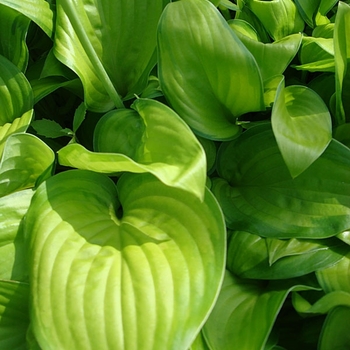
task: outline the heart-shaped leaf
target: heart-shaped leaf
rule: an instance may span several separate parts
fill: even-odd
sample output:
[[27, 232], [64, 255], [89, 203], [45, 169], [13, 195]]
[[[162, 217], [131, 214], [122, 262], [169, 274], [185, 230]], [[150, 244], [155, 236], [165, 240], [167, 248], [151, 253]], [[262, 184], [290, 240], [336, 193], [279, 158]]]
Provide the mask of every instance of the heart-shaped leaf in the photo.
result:
[[98, 123], [95, 130], [94, 145], [97, 152], [91, 152], [78, 144], [71, 144], [63, 148], [58, 152], [60, 164], [87, 170], [111, 174], [126, 171], [137, 173], [149, 172], [156, 176], [167, 185], [181, 188], [193, 193], [200, 198], [203, 198], [206, 176], [206, 160], [204, 151], [199, 142], [186, 124], [173, 110], [161, 103], [154, 100], [138, 99], [133, 104], [131, 109], [122, 109], [109, 112]]
[[44, 173], [50, 174], [54, 165], [55, 157], [53, 152], [46, 144], [36, 137], [32, 135], [22, 133], [24, 134], [13, 134], [6, 141], [3, 154], [0, 163], [0, 196], [1, 196], [23, 189], [33, 187], [40, 176]]
[[156, 27], [161, 13], [168, 0], [131, 0], [126, 2], [119, 0], [106, 2], [78, 0], [73, 3], [69, 0], [56, 0], [57, 14], [54, 52], [58, 59], [77, 73], [84, 85], [85, 101], [89, 109], [98, 112], [106, 112], [115, 106], [123, 107], [122, 98], [128, 99], [141, 92], [146, 85], [149, 73], [156, 63]]
[[268, 237], [283, 238], [323, 238], [333, 236], [350, 228], [350, 180], [349, 176], [350, 158], [350, 150], [333, 139], [323, 154], [300, 175], [292, 179], [282, 157], [270, 127], [265, 125], [252, 127], [235, 140], [224, 144], [218, 152], [217, 170], [222, 179], [214, 182], [212, 189], [220, 203], [226, 219], [227, 225], [232, 229], [245, 231]]
[[304, 86], [292, 86], [285, 88], [284, 80], [282, 80], [277, 90], [271, 118], [273, 131], [279, 148], [290, 172], [293, 178], [295, 178], [308, 168], [325, 150], [332, 138], [332, 123], [330, 114], [326, 105], [321, 98], [312, 90]]
[[224, 282], [218, 299], [213, 310], [204, 327], [203, 331], [211, 350], [225, 350], [238, 349], [242, 350], [263, 349], [266, 343], [276, 318], [284, 302], [290, 291], [295, 290], [300, 290], [317, 289], [317, 284], [312, 279], [298, 279], [283, 281], [274, 281], [267, 283], [262, 281], [246, 280], [241, 279], [226, 271]]
[[29, 248], [32, 319], [34, 333], [41, 347], [60, 349], [134, 349], [141, 348], [147, 350], [186, 349], [191, 345], [215, 302], [222, 280], [225, 261], [225, 228], [220, 208], [212, 195], [207, 191], [203, 202], [188, 192], [166, 186], [150, 174], [124, 174], [119, 180], [116, 188], [112, 181], [104, 175], [86, 171], [73, 170], [56, 175], [39, 186], [27, 213], [25, 230]]
[[235, 138], [239, 133], [241, 128], [235, 124], [237, 117], [245, 113], [264, 109], [263, 92], [262, 82], [258, 66], [253, 56], [231, 29], [225, 20], [213, 4], [206, 0], [189, 0], [174, 2], [168, 5], [161, 16], [158, 29], [159, 75], [162, 91], [174, 109], [190, 126], [198, 135], [213, 139], [225, 140]]

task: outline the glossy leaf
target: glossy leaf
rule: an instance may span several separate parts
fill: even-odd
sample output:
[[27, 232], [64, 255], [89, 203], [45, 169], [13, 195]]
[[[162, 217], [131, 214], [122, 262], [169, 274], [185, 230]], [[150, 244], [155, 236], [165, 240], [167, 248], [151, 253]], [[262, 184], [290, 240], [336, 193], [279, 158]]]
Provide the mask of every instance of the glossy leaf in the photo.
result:
[[349, 275], [350, 267], [350, 255], [349, 253], [343, 257], [339, 262], [325, 269], [318, 271], [316, 275], [319, 282], [325, 292], [329, 293], [333, 291], [344, 291], [350, 293], [350, 273]]
[[350, 6], [344, 2], [340, 1], [338, 5], [338, 9], [335, 22], [334, 33], [335, 70], [336, 86], [336, 119], [338, 124], [342, 124], [346, 121], [346, 117], [350, 112], [350, 107], [349, 100], [350, 96], [349, 92], [350, 82], [350, 71], [348, 68], [348, 62], [350, 58]]
[[22, 71], [26, 70], [29, 55], [27, 46], [25, 41], [30, 21], [29, 19], [20, 13], [0, 3], [0, 53], [7, 58]]
[[21, 228], [21, 220], [26, 213], [30, 203], [33, 194], [33, 190], [23, 190], [0, 198], [0, 280], [9, 280], [26, 281], [28, 272], [27, 270], [26, 249], [23, 239], [23, 232]]
[[54, 12], [50, 1], [42, 0], [0, 0], [0, 4], [2, 4], [17, 11], [30, 19], [38, 25], [49, 37], [53, 37], [54, 17]]
[[273, 132], [284, 160], [293, 178], [295, 178], [303, 172], [324, 152], [332, 138], [332, 122], [330, 114], [327, 107], [321, 98], [312, 90], [303, 86], [290, 86], [286, 88], [283, 79], [278, 89], [277, 89], [275, 102], [272, 108], [272, 112], [271, 119]]
[[[233, 29], [236, 34], [248, 49], [252, 53], [258, 64], [263, 81], [265, 81], [277, 75], [283, 74], [285, 70], [297, 53], [301, 44], [302, 34], [296, 34], [290, 35], [272, 43], [263, 43], [250, 38]], [[233, 23], [237, 20], [233, 20], [232, 22], [229, 22], [231, 29]]]
[[25, 230], [29, 248], [32, 318], [34, 334], [42, 348], [84, 349], [88, 348], [109, 349], [187, 349], [193, 342], [215, 301], [222, 281], [225, 259], [225, 228], [220, 208], [212, 195], [207, 190], [203, 202], [187, 192], [166, 186], [150, 174], [124, 174], [116, 185], [106, 176], [92, 172], [75, 170], [65, 172], [50, 178], [37, 189], [27, 214]]
[[350, 307], [341, 306], [332, 310], [328, 315], [324, 324], [321, 335], [318, 349], [321, 350], [346, 349], [350, 343], [350, 335], [348, 329], [348, 325], [350, 321]]
[[266, 239], [256, 235], [241, 231], [234, 231], [230, 236], [228, 244], [227, 261], [227, 268], [233, 273], [242, 278], [267, 279], [271, 280], [292, 278], [302, 276], [335, 264], [342, 259], [343, 255], [346, 251], [347, 247], [336, 239], [331, 239], [325, 242], [319, 240], [315, 242], [312, 249], [307, 245], [299, 244], [298, 248], [294, 248], [294, 253], [297, 251], [298, 254], [291, 254], [291, 251], [284, 251], [278, 259], [272, 260], [271, 254], [269, 254], [269, 246], [266, 241]]
[[156, 28], [161, 13], [168, 0], [146, 1], [142, 0], [101, 2], [95, 1], [78, 0], [73, 3], [69, 0], [56, 0], [57, 15], [54, 52], [58, 59], [77, 73], [84, 85], [85, 101], [89, 109], [98, 112], [106, 112], [115, 106], [123, 107], [122, 98], [127, 99], [134, 97], [134, 94], [140, 94], [147, 83], [148, 76], [151, 70], [156, 63]]
[[167, 185], [184, 189], [202, 198], [203, 196], [206, 178], [206, 163], [205, 154], [200, 144], [183, 120], [171, 109], [157, 101], [145, 99], [138, 99], [133, 104], [131, 109], [123, 109], [111, 111], [102, 118], [96, 127], [94, 144], [97, 152], [91, 152], [78, 144], [71, 144], [63, 148], [58, 152], [60, 164], [77, 168], [112, 174], [125, 171], [137, 173], [149, 172], [156, 176]]
[[214, 182], [212, 189], [222, 208], [229, 228], [245, 231], [268, 237], [283, 238], [323, 238], [333, 236], [347, 229], [350, 225], [349, 217], [350, 209], [350, 185], [349, 180], [350, 150], [338, 142], [333, 140], [322, 155], [306, 170], [296, 178], [292, 179], [281, 155], [271, 129], [267, 126], [255, 126], [244, 133], [237, 139], [223, 145], [218, 154], [217, 170], [222, 179]]
[[0, 280], [0, 349], [23, 350], [27, 350], [26, 341], [26, 332], [29, 325], [28, 298], [29, 290], [29, 285], [26, 283], [21, 283], [14, 281], [8, 281]]
[[219, 140], [232, 139], [238, 135], [241, 128], [235, 124], [236, 118], [245, 113], [264, 109], [262, 82], [258, 66], [253, 56], [234, 33], [217, 9], [207, 0], [189, 0], [175, 2], [168, 5], [161, 16], [158, 31], [159, 77], [163, 93], [174, 109], [189, 125], [199, 135], [210, 139]]
[[315, 21], [316, 15], [318, 11], [320, 3], [320, 0], [296, 0], [295, 2], [300, 14], [306, 23], [312, 28], [315, 26]]
[[295, 290], [304, 290], [316, 288], [315, 282], [307, 279], [301, 280], [274, 281], [267, 283], [260, 281], [244, 280], [239, 278], [226, 271], [224, 282], [217, 302], [203, 329], [204, 333], [211, 350], [227, 350], [236, 348], [241, 350], [262, 349], [263, 350], [276, 318], [284, 302], [290, 291]]
[[54, 164], [55, 158], [53, 151], [43, 142], [35, 136], [28, 134], [13, 134], [6, 141], [3, 154], [0, 163], [0, 196], [2, 196], [20, 190], [27, 188], [34, 187], [37, 180], [42, 174], [46, 172], [51, 173]]
[[304, 28], [304, 21], [299, 13], [295, 3], [291, 0], [279, 0], [271, 1], [251, 0], [247, 0], [247, 5], [263, 24], [267, 31], [274, 40], [278, 40], [295, 33], [302, 32]]

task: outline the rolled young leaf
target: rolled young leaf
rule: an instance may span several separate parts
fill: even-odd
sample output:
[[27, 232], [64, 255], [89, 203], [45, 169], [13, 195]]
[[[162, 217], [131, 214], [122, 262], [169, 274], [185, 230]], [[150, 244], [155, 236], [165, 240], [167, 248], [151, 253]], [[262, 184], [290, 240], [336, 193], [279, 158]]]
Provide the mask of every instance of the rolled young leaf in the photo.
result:
[[201, 145], [187, 125], [175, 112], [165, 105], [154, 100], [144, 99], [137, 99], [133, 104], [131, 109], [121, 109], [112, 111], [103, 116], [95, 128], [94, 144], [97, 152], [91, 152], [78, 144], [71, 144], [59, 150], [58, 155], [60, 164], [87, 170], [110, 174], [127, 171], [137, 173], [150, 172], [167, 185], [181, 188], [194, 194], [200, 198], [203, 198], [206, 179], [206, 160], [204, 151]]
[[140, 94], [147, 84], [148, 75], [156, 62], [156, 27], [161, 13], [168, 0], [131, 0], [126, 2], [121, 0], [101, 2], [97, 1], [78, 0], [73, 2], [69, 0], [56, 0], [57, 14], [54, 53], [58, 59], [77, 73], [84, 85], [85, 101], [90, 111], [105, 112], [116, 106], [123, 107], [122, 99], [128, 99], [136, 94]]
[[165, 9], [160, 20], [158, 30], [159, 77], [163, 93], [173, 108], [189, 125], [198, 135], [211, 139], [221, 140], [232, 139], [238, 135], [241, 128], [235, 124], [237, 117], [245, 113], [264, 109], [263, 90], [261, 76], [255, 59], [234, 33], [214, 5], [206, 0], [188, 0], [170, 3]]
[[119, 180], [116, 188], [113, 182], [104, 175], [86, 171], [75, 170], [64, 172], [50, 178], [38, 187], [26, 216], [25, 231], [28, 244], [31, 293], [31, 318], [34, 333], [41, 347], [47, 349], [118, 349], [171, 350], [186, 349], [191, 345], [213, 306], [222, 281], [225, 261], [225, 227], [220, 209], [214, 197], [207, 190], [203, 202], [188, 192], [166, 186], [150, 174], [124, 174]]
[[273, 132], [284, 160], [293, 178], [297, 177], [304, 171], [324, 152], [332, 138], [332, 122], [330, 114], [326, 105], [321, 98], [312, 90], [303, 86], [290, 86], [285, 88], [284, 78], [278, 87], [274, 104], [272, 108], [272, 112], [271, 119]]
[[266, 237], [285, 238], [324, 238], [336, 235], [350, 227], [350, 179], [349, 175], [350, 163], [350, 149], [333, 139], [323, 154], [300, 175], [294, 179], [290, 176], [270, 127], [262, 125], [250, 128], [235, 140], [221, 146], [218, 153], [217, 170], [221, 179], [213, 183], [212, 190], [221, 205], [229, 228], [245, 231]]

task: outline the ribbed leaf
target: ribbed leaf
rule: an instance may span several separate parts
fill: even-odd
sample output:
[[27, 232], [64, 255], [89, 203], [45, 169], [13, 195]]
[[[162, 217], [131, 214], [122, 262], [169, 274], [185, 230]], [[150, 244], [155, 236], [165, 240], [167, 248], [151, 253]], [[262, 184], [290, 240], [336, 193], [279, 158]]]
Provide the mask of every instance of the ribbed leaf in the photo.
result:
[[333, 140], [322, 155], [306, 170], [296, 178], [292, 179], [282, 157], [270, 128], [266, 126], [256, 126], [248, 130], [237, 139], [223, 145], [218, 154], [217, 170], [222, 179], [213, 183], [212, 189], [222, 207], [228, 225], [231, 229], [246, 231], [268, 237], [283, 238], [323, 238], [335, 235], [350, 227], [350, 182], [349, 178], [350, 160], [350, 150], [343, 145]]
[[87, 170], [111, 174], [126, 171], [137, 173], [149, 172], [156, 176], [167, 185], [181, 188], [193, 193], [200, 198], [203, 198], [206, 176], [206, 163], [205, 154], [200, 144], [184, 121], [171, 109], [157, 101], [145, 99], [138, 99], [133, 104], [131, 109], [122, 109], [109, 112], [102, 118], [96, 127], [95, 134], [95, 148], [97, 152], [91, 152], [78, 144], [71, 144], [63, 148], [58, 152], [60, 164]]
[[304, 28], [304, 21], [299, 13], [295, 3], [291, 0], [278, 0], [272, 1], [252, 0], [248, 0], [246, 3], [253, 13], [257, 16], [264, 26], [267, 31], [274, 40], [278, 40], [295, 33], [302, 32]]
[[13, 134], [6, 141], [3, 154], [0, 163], [0, 196], [1, 196], [23, 189], [33, 187], [40, 176], [45, 172], [49, 174], [51, 173], [55, 158], [53, 151], [43, 142], [35, 136], [28, 134]]
[[164, 11], [160, 20], [158, 31], [159, 75], [162, 91], [174, 109], [199, 135], [212, 139], [231, 139], [238, 135], [240, 128], [235, 123], [237, 117], [245, 113], [264, 109], [263, 98], [263, 89], [259, 69], [253, 56], [238, 38], [213, 4], [206, 0], [189, 0], [174, 2], [168, 5]]
[[268, 250], [268, 245], [265, 239], [260, 236], [241, 231], [236, 231], [231, 234], [228, 244], [227, 263], [227, 268], [233, 273], [242, 278], [267, 279], [283, 279], [292, 278], [308, 274], [317, 270], [325, 268], [333, 265], [342, 259], [348, 248], [336, 238], [325, 240], [315, 240], [314, 249], [310, 249], [309, 245], [304, 245], [300, 243], [298, 249], [299, 254], [291, 254], [287, 251], [275, 261], [272, 260]]
[[26, 332], [29, 325], [29, 314], [28, 310], [29, 290], [29, 285], [26, 283], [21, 283], [14, 281], [8, 281], [0, 280], [0, 349], [23, 350], [27, 350], [26, 341]]
[[293, 178], [295, 178], [307, 169], [325, 150], [332, 138], [332, 122], [330, 114], [326, 105], [321, 98], [312, 90], [304, 86], [290, 86], [286, 88], [283, 79], [277, 90], [276, 95], [275, 102], [273, 106], [271, 119], [274, 135], [285, 162]]
[[11, 279], [21, 281], [27, 280], [28, 273], [25, 248], [23, 238], [23, 232], [20, 225], [23, 217], [26, 213], [30, 203], [33, 193], [31, 190], [24, 190], [0, 198], [0, 280], [9, 280]]
[[6, 139], [10, 134], [17, 132], [23, 132], [27, 129], [32, 117], [33, 99], [32, 90], [28, 81], [21, 71], [11, 62], [4, 57], [0, 55], [0, 79], [2, 83], [0, 87], [0, 156]]
[[120, 98], [127, 99], [141, 93], [146, 86], [149, 73], [156, 62], [156, 29], [159, 18], [167, 0], [131, 0], [126, 2], [120, 0], [103, 2], [97, 1], [77, 0], [73, 2], [69, 0], [56, 0], [57, 16], [55, 39], [55, 55], [66, 65], [78, 74], [84, 85], [85, 101], [90, 110], [101, 112], [108, 111], [115, 106], [120, 107], [124, 106]]
[[211, 350], [225, 350], [238, 349], [242, 350], [263, 349], [276, 318], [289, 292], [295, 289], [300, 290], [315, 289], [316, 285], [314, 281], [306, 279], [281, 281], [275, 281], [267, 283], [260, 281], [243, 280], [226, 271], [224, 282], [218, 299], [213, 310], [204, 327], [203, 331]]
[[28, 49], [25, 41], [30, 21], [29, 19], [20, 13], [6, 6], [2, 5], [0, 0], [0, 54], [7, 58], [18, 67], [21, 71], [25, 71], [28, 61], [29, 54], [28, 53]]
[[350, 270], [350, 254], [348, 254], [341, 260], [333, 266], [321, 270], [317, 272], [317, 278], [320, 284], [325, 291], [325, 292], [329, 293], [333, 291], [344, 291], [350, 293], [350, 276], [349, 272]]
[[41, 0], [0, 0], [0, 4], [2, 4], [17, 11], [30, 19], [38, 25], [49, 37], [53, 37], [54, 17], [54, 12], [52, 8], [51, 1]]
[[187, 349], [194, 340], [213, 305], [219, 290], [223, 275], [225, 259], [225, 228], [219, 207], [213, 196], [207, 191], [203, 203], [187, 192], [166, 186], [150, 174], [124, 174], [115, 187], [112, 181], [103, 175], [91, 172], [74, 170], [62, 173], [50, 178], [38, 188], [27, 214], [25, 231], [29, 246], [32, 317], [34, 333], [41, 347], [48, 349], [119, 349], [170, 350]]

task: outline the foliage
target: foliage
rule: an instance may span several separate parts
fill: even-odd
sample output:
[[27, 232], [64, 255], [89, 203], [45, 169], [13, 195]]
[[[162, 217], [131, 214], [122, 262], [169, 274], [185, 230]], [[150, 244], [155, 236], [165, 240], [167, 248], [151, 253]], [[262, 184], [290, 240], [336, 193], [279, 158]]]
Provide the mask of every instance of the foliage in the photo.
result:
[[350, 4], [333, 0], [248, 0], [235, 2], [227, 0], [117, 0], [113, 1], [83, 0], [0, 0], [0, 349], [126, 349], [133, 350], [318, 349], [348, 348], [350, 341], [346, 323], [350, 318], [350, 68]]

